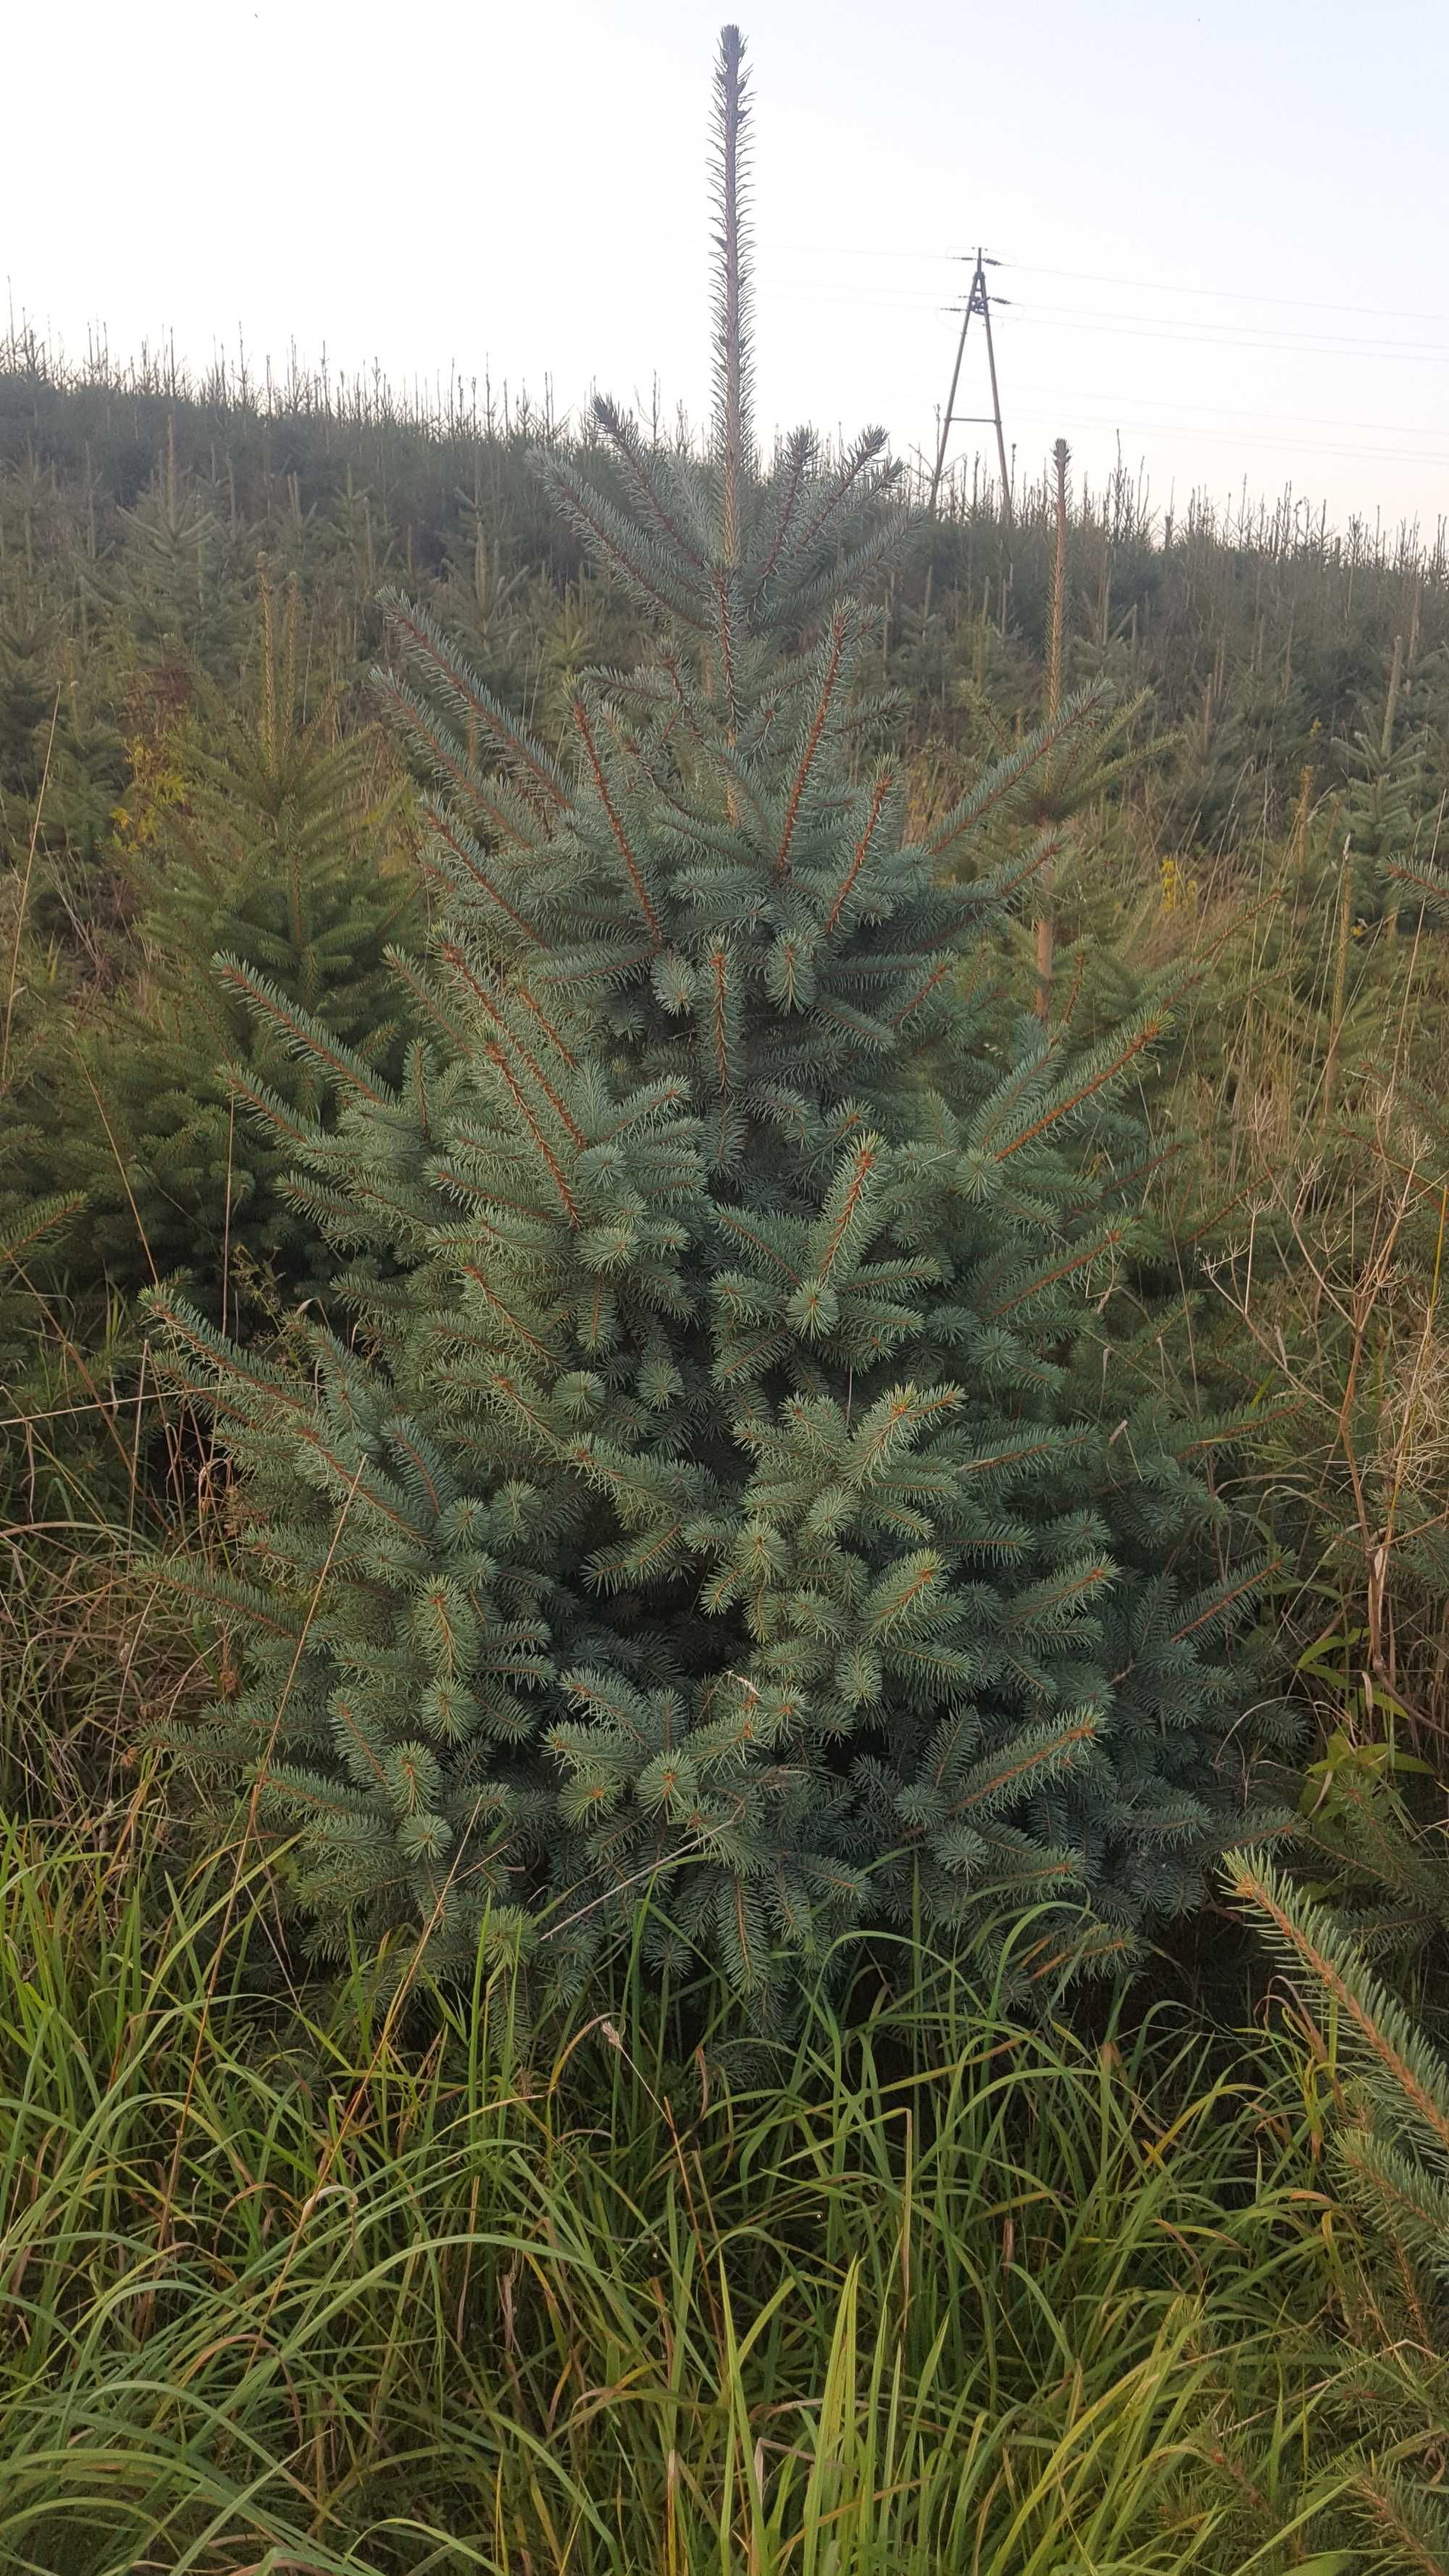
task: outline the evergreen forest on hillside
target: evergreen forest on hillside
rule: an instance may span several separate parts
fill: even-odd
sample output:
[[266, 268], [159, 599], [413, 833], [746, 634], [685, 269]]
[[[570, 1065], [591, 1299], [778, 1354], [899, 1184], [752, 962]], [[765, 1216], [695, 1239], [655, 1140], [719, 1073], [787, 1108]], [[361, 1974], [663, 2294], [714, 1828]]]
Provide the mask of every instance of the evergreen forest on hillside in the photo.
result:
[[1449, 558], [1442, 540], [1277, 506], [1159, 510], [1126, 470], [1091, 488], [1063, 442], [1011, 496], [968, 460], [931, 506], [885, 434], [766, 437], [751, 404], [750, 94], [744, 42], [725, 28], [714, 75], [715, 409], [706, 425], [456, 386], [431, 410], [369, 383], [61, 361], [22, 331], [0, 353], [0, 2562], [39, 2576], [483, 2569], [495, 2576], [1349, 2576], [1449, 2572], [1449, 1076]]

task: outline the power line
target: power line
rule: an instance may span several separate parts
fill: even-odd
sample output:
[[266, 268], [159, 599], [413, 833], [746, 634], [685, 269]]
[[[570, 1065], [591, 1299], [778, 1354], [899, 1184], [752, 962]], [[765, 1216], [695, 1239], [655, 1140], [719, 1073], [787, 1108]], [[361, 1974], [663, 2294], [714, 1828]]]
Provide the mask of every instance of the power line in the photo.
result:
[[[1422, 439], [1435, 434], [1425, 423], [1404, 423], [1336, 417], [1317, 410], [1298, 412], [1263, 412], [1235, 406], [1205, 405], [1186, 398], [1153, 397], [1134, 389], [1131, 399], [1134, 405], [1180, 412], [1187, 416], [1185, 422], [1161, 424], [1165, 428], [1188, 426], [1204, 415], [1238, 422], [1250, 428], [1260, 422], [1301, 423], [1336, 429], [1361, 429]], [[1075, 389], [1029, 382], [1017, 383], [1018, 392], [1047, 398], [1056, 403], [1076, 403], [1080, 397]], [[1089, 392], [1088, 399], [1098, 398]]]
[[[1026, 418], [1058, 424], [1063, 418], [1089, 428], [1161, 438], [1168, 434], [1178, 441], [1278, 447], [1299, 453], [1358, 457], [1379, 463], [1426, 463], [1449, 467], [1449, 447], [1372, 445], [1361, 442], [1317, 440], [1299, 434], [1259, 432], [1251, 415], [1244, 415], [1241, 427], [1202, 427], [1194, 420], [1144, 423], [1113, 409], [1088, 410], [1072, 392], [1033, 387], [1032, 396], [1043, 407], [1034, 413], [1027, 402]], [[1335, 424], [1329, 420], [1322, 425], [1331, 429]]]
[[1449, 324], [1449, 313], [1433, 312], [1418, 308], [1397, 308], [1380, 305], [1350, 305], [1337, 298], [1324, 300], [1267, 296], [1236, 289], [1214, 289], [1167, 282], [1118, 277], [1017, 261], [1002, 261], [1002, 265], [1023, 273], [1066, 278], [1088, 283], [1114, 284], [1137, 290], [1268, 305], [1289, 309], [1375, 314], [1391, 318], [1409, 318]]
[[[951, 427], [964, 424], [955, 403], [970, 320], [979, 314], [989, 341], [993, 306], [1008, 328], [1038, 320], [1055, 331], [1110, 330], [1117, 338], [1177, 343], [1207, 350], [1242, 349], [1250, 353], [1436, 365], [1449, 364], [1449, 343], [1386, 339], [1370, 341], [1349, 332], [1300, 331], [1224, 318], [1119, 311], [1014, 299], [1009, 315], [1001, 315], [1002, 298], [987, 294], [984, 268], [999, 265], [1026, 276], [1081, 278], [1083, 282], [1286, 309], [1411, 318], [1449, 323], [1449, 317], [1409, 308], [1349, 305], [1121, 278], [1017, 261], [988, 262], [977, 252], [963, 318], [932, 479], [933, 498], [940, 486]], [[1272, 413], [1129, 394], [1127, 415], [1090, 405], [1104, 398], [1062, 388], [1034, 385], [1019, 388], [1029, 400], [1062, 408], [1088, 428], [1214, 444], [1250, 442], [1315, 456], [1444, 467], [1449, 451], [1425, 425], [1328, 415], [1317, 409]], [[850, 300], [906, 315], [921, 312], [936, 301], [928, 292], [891, 292], [880, 280]], [[993, 408], [978, 424], [995, 429], [1004, 490], [1010, 490], [993, 347], [989, 347]], [[876, 248], [869, 255], [953, 264], [957, 255], [923, 250], [899, 251]], [[1134, 408], [1176, 412], [1180, 417], [1144, 423], [1130, 416]], [[1331, 435], [1354, 429], [1376, 433], [1377, 443]], [[846, 244], [832, 244], [840, 256], [857, 256]], [[1309, 435], [1291, 424], [1306, 423]]]
[[[1413, 363], [1449, 362], [1449, 343], [1396, 340], [1368, 340], [1352, 335], [1277, 332], [1249, 325], [1241, 328], [1193, 318], [1122, 313], [1106, 307], [1089, 316], [1078, 306], [1062, 306], [1031, 299], [1012, 301], [1013, 322], [1026, 315], [1050, 319], [1057, 328], [1096, 330], [1100, 321], [1121, 330], [1122, 335], [1214, 349], [1244, 348], [1250, 352], [1332, 356], [1380, 357], [1390, 361]], [[903, 294], [812, 286], [812, 300], [909, 316], [948, 310], [933, 293]], [[778, 275], [760, 283], [761, 304], [795, 303], [799, 287]], [[993, 298], [993, 311], [1000, 316], [1006, 299]]]
[[[1403, 339], [1368, 341], [1359, 333], [1331, 334], [1318, 330], [1303, 333], [1271, 332], [1265, 327], [1193, 320], [1182, 326], [1209, 345], [1241, 340], [1245, 345], [1295, 347], [1303, 345], [1364, 348], [1384, 352], [1449, 353], [1449, 344]], [[1110, 308], [1094, 307], [1090, 319], [1145, 326], [1156, 333], [1172, 322], [1172, 317], [1121, 312]], [[1082, 307], [1056, 305], [1033, 298], [1025, 302], [1015, 299], [1014, 310], [1051, 316], [1083, 319]]]
[[1027, 304], [1016, 306], [1017, 313], [1048, 316], [1057, 330], [1098, 330], [1106, 322], [1125, 338], [1181, 343], [1206, 349], [1241, 348], [1261, 354], [1280, 353], [1303, 356], [1324, 356], [1336, 359], [1371, 358], [1382, 363], [1449, 364], [1449, 344], [1418, 344], [1260, 336], [1256, 338], [1198, 328], [1180, 328], [1146, 316], [1118, 315], [1106, 310], [1090, 319], [1073, 309]]
[[[1347, 303], [1342, 300], [1270, 295], [1241, 289], [1209, 288], [1176, 281], [1143, 279], [1104, 272], [1087, 272], [1026, 260], [1001, 259], [997, 264], [1015, 274], [1057, 277], [1093, 284], [1121, 286], [1133, 290], [1260, 305], [1286, 310], [1356, 313], [1391, 319], [1414, 319], [1449, 326], [1449, 311]], [[903, 245], [880, 245], [834, 241], [826, 243], [774, 242], [771, 252], [797, 255], [814, 262], [824, 257], [855, 259], [868, 258], [915, 264], [958, 265], [972, 256]]]
[[[1166, 426], [1183, 441], [1231, 444], [1240, 450], [1249, 438], [1254, 446], [1275, 446], [1296, 454], [1358, 458], [1372, 462], [1449, 464], [1449, 450], [1376, 447], [1234, 431], [1223, 429], [1195, 429], [1189, 424], [1144, 423], [1112, 413], [1087, 414], [1076, 409], [1071, 416], [1083, 426], [1150, 437], [1162, 437]], [[1035, 416], [1045, 421], [1056, 421], [1062, 416], [1059, 406]]]

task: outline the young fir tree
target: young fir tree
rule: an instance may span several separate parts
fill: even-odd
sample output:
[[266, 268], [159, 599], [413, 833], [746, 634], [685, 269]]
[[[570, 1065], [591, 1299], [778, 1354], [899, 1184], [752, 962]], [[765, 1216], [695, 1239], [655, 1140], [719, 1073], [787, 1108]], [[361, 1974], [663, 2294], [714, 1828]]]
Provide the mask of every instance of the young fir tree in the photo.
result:
[[[1388, 1859], [1384, 1890], [1391, 1900], [1380, 1919], [1346, 1919], [1308, 1895], [1259, 1851], [1234, 1853], [1224, 1874], [1228, 1891], [1291, 1980], [1295, 2019], [1310, 2013], [1319, 2026], [1318, 2063], [1329, 2079], [1324, 2088], [1327, 2173], [1357, 2215], [1368, 2243], [1379, 2253], [1371, 2296], [1348, 2303], [1343, 2323], [1352, 2365], [1344, 2374], [1345, 2399], [1369, 2464], [1344, 2493], [1372, 2547], [1390, 2538], [1402, 2545], [1391, 2563], [1433, 2575], [1449, 2566], [1449, 2519], [1441, 2470], [1443, 2398], [1434, 2359], [1444, 2353], [1444, 2287], [1449, 2275], [1449, 2061], [1442, 2044], [1443, 1950], [1410, 1998], [1382, 1971], [1387, 1923], [1435, 1912], [1441, 1941], [1449, 1908], [1443, 1853], [1428, 1854], [1397, 1830], [1370, 1835]], [[1399, 2374], [1388, 2365], [1397, 2352], [1414, 2358]]]
[[285, 1202], [286, 1142], [236, 1114], [225, 1067], [239, 1057], [294, 1109], [311, 1118], [323, 1113], [328, 1090], [314, 1063], [301, 1064], [250, 1009], [257, 992], [308, 1012], [329, 1036], [381, 1063], [398, 1054], [399, 993], [384, 956], [416, 903], [416, 876], [399, 854], [400, 792], [376, 729], [341, 733], [328, 702], [306, 717], [300, 703], [300, 601], [295, 582], [278, 604], [263, 571], [259, 587], [255, 707], [231, 713], [202, 681], [197, 723], [176, 736], [174, 782], [126, 853], [144, 965], [138, 988], [96, 1014], [78, 1071], [72, 1051], [53, 1067], [56, 1126], [48, 1156], [53, 1174], [86, 1199], [84, 1262], [116, 1289], [180, 1274], [209, 1313], [234, 1312], [243, 1274], [269, 1274], [289, 1289], [317, 1288], [315, 1232]]
[[1432, 796], [1427, 785], [1428, 731], [1420, 725], [1403, 730], [1400, 721], [1406, 687], [1402, 637], [1395, 637], [1383, 707], [1364, 707], [1364, 722], [1349, 738], [1332, 745], [1346, 782], [1341, 809], [1346, 861], [1351, 861], [1354, 908], [1361, 926], [1385, 917], [1396, 924], [1399, 911], [1395, 882], [1384, 873], [1391, 863], [1415, 857], [1421, 836], [1433, 840]]
[[80, 1201], [50, 1192], [35, 1174], [45, 1172], [46, 1136], [35, 1122], [31, 1068], [42, 1022], [34, 998], [40, 975], [25, 933], [22, 904], [24, 880], [0, 877], [0, 1497], [9, 1492], [9, 1469], [25, 1426], [20, 1418], [34, 1386], [38, 1339], [45, 1305], [36, 1283], [57, 1243], [63, 1241], [80, 1213]]
[[[750, 436], [741, 45], [727, 28], [719, 61], [719, 417], [707, 468], [660, 456], [603, 403], [613, 485], [550, 462], [557, 503], [667, 636], [651, 668], [579, 690], [570, 766], [521, 732], [418, 611], [390, 603], [406, 677], [381, 682], [436, 784], [425, 809], [450, 902], [427, 965], [401, 968], [429, 1025], [398, 1086], [258, 984], [260, 1022], [341, 1087], [330, 1133], [240, 1078], [294, 1153], [293, 1201], [349, 1251], [355, 1334], [315, 1330], [305, 1379], [267, 1367], [164, 1300], [189, 1375], [209, 1377], [239, 1485], [250, 1580], [180, 1577], [249, 1638], [250, 1677], [192, 1753], [252, 1782], [259, 1809], [300, 1838], [294, 1885], [324, 1948], [421, 1923], [443, 1972], [531, 1918], [577, 1967], [648, 1898], [647, 1940], [700, 1946], [763, 2000], [848, 1927], [922, 1913], [942, 1925], [1004, 1890], [1053, 1934], [1087, 1904], [1107, 1954], [1196, 1897], [1204, 1861], [1244, 1826], [1248, 1680], [1225, 1650], [1255, 1569], [1221, 1563], [1197, 1437], [1148, 1399], [1112, 1339], [1111, 1281], [1133, 1239], [1112, 1092], [1156, 1034], [1152, 1013], [1084, 1063], [1033, 1015], [1008, 1028], [987, 996], [992, 922], [1053, 846], [1051, 833], [981, 882], [953, 882], [949, 869], [1050, 741], [1038, 734], [954, 808], [927, 848], [904, 840], [905, 786], [854, 680], [879, 640], [860, 595], [899, 527], [877, 431], [829, 467], [799, 434], [759, 489]], [[467, 757], [470, 737], [498, 751], [496, 777]]]

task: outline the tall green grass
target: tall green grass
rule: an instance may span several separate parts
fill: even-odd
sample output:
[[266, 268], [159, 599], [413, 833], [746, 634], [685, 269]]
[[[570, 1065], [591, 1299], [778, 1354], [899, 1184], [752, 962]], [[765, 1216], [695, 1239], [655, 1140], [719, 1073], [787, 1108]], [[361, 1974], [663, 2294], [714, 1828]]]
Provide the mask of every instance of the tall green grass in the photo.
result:
[[821, 2003], [791, 2045], [754, 2064], [672, 2047], [668, 2016], [620, 1983], [613, 2013], [527, 2033], [503, 1974], [452, 2000], [419, 1994], [382, 2017], [359, 1979], [319, 2000], [288, 1989], [261, 1874], [226, 1856], [184, 1879], [136, 1811], [109, 1841], [7, 1828], [0, 1874], [0, 2566], [60, 2576], [163, 2570], [506, 2570], [515, 2576], [1126, 2576], [1407, 2566], [1370, 2514], [1372, 2459], [1394, 2451], [1388, 2416], [1355, 2413], [1351, 2358], [1336, 2345], [1356, 2257], [1350, 2223], [1325, 2194], [1291, 2054], [1256, 2043], [1245, 2079], [1226, 2081], [1167, 2012], [1092, 2032], [1009, 2003], [1010, 1950], [974, 1977], [907, 1944], [863, 1967], [849, 2025]]

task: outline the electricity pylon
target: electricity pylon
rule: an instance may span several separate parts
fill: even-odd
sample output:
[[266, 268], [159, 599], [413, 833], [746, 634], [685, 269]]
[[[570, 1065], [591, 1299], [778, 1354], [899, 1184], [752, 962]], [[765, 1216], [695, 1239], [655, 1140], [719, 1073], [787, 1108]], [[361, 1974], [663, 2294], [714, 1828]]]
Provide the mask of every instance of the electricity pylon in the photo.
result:
[[[1011, 522], [1012, 502], [992, 333], [990, 296], [984, 269], [999, 264], [978, 247], [968, 298], [964, 311], [946, 407], [941, 422], [940, 439], [930, 487], [929, 510], [935, 512], [951, 427], [959, 421], [995, 425], [1004, 513], [1008, 526]], [[993, 412], [988, 415], [956, 415], [955, 406], [970, 319], [978, 313], [984, 326]]]

